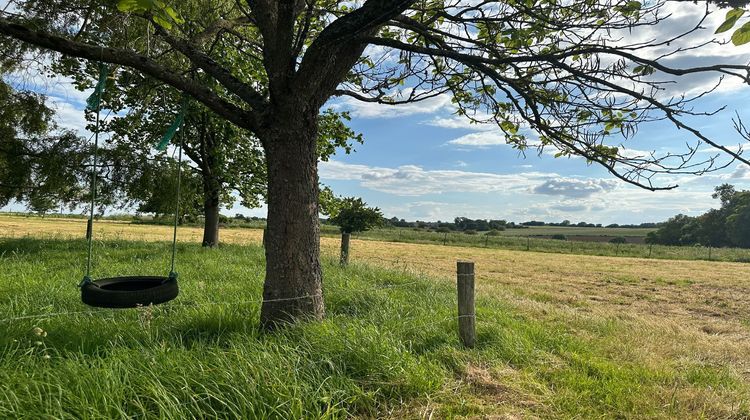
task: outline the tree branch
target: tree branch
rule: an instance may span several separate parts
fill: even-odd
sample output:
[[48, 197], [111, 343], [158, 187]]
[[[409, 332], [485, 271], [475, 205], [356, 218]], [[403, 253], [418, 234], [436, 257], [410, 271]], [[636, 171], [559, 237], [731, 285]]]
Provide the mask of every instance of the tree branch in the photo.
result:
[[172, 36], [157, 23], [152, 21], [157, 33], [172, 47], [184, 55], [194, 64], [199, 68], [203, 70], [210, 76], [214, 78], [231, 92], [250, 105], [254, 110], [259, 111], [265, 108], [265, 98], [253, 88], [235, 77], [229, 71], [218, 64], [210, 57], [186, 41]]
[[136, 69], [175, 88], [188, 94], [228, 120], [241, 127], [254, 131], [257, 126], [255, 114], [245, 110], [221, 98], [214, 92], [196, 83], [157, 63], [148, 57], [130, 51], [72, 41], [62, 37], [41, 31], [34, 31], [4, 18], [0, 18], [0, 34], [31, 44], [39, 48], [53, 51], [66, 55], [90, 60], [122, 65]]
[[337, 19], [327, 26], [310, 46], [304, 56], [300, 65], [295, 82], [295, 87], [302, 92], [308, 103], [312, 100], [313, 106], [321, 106], [357, 61], [367, 45], [365, 38], [373, 35], [385, 23], [404, 12], [416, 0], [368, 0], [359, 8]]

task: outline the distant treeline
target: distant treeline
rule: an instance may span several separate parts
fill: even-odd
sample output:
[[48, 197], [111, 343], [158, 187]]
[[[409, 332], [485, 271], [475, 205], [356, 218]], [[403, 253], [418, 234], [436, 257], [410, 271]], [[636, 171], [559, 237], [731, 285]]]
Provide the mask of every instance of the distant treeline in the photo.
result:
[[718, 209], [712, 209], [700, 216], [692, 217], [680, 214], [663, 223], [658, 230], [649, 233], [646, 238], [647, 243], [670, 245], [699, 245], [717, 247], [733, 247], [750, 248], [750, 191], [737, 191], [732, 185], [724, 184], [716, 188], [712, 197], [720, 200], [722, 206]]
[[537, 221], [528, 221], [520, 223], [516, 223], [511, 221], [490, 219], [472, 219], [465, 217], [456, 217], [453, 222], [441, 221], [434, 222], [422, 221], [411, 222], [394, 217], [385, 220], [386, 224], [395, 227], [427, 228], [436, 230], [467, 231], [484, 231], [514, 229], [523, 229], [536, 226], [574, 227], [604, 228], [654, 228], [659, 227], [660, 223], [623, 224], [625, 225], [615, 224], [604, 225], [584, 222], [574, 223], [567, 220], [558, 223]]

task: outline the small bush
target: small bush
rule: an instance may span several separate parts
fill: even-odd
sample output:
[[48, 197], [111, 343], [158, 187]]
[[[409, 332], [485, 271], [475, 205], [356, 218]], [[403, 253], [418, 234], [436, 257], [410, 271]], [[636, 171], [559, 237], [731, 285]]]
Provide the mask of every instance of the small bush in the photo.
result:
[[495, 229], [493, 229], [486, 233], [486, 235], [491, 236], [500, 236], [501, 234], [501, 230]]
[[566, 235], [560, 234], [555, 234], [551, 236], [551, 239], [558, 240], [567, 240], [567, 239]]
[[477, 233], [477, 231], [472, 229], [468, 229], [463, 232], [463, 233], [469, 235], [476, 235]]
[[618, 244], [622, 244], [627, 243], [627, 241], [625, 237], [619, 236], [617, 237], [615, 237], [609, 240], [609, 243]]
[[436, 229], [436, 232], [441, 233], [447, 233], [452, 232], [450, 231], [452, 230], [447, 227], [440, 227]]

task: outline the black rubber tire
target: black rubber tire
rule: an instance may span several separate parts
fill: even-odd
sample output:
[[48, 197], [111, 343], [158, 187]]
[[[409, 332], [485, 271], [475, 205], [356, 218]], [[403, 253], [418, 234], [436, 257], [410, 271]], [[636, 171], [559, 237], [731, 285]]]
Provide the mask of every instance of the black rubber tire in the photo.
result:
[[90, 306], [108, 308], [132, 308], [140, 306], [156, 305], [170, 301], [177, 297], [179, 291], [177, 279], [172, 277], [142, 276], [125, 276], [123, 277], [105, 278], [81, 286], [81, 296], [83, 303]]

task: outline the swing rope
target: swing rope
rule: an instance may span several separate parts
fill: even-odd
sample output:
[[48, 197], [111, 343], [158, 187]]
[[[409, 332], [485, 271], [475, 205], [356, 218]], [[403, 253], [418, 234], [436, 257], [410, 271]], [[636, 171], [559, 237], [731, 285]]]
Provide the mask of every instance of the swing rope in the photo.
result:
[[183, 144], [184, 136], [181, 129], [187, 112], [188, 104], [188, 97], [183, 94], [180, 110], [174, 121], [162, 138], [156, 148], [161, 151], [165, 150], [177, 132], [179, 131], [177, 178], [176, 198], [173, 231], [172, 251], [171, 260], [171, 267], [169, 275], [169, 279], [177, 279], [178, 276], [175, 270], [176, 247], [177, 241], [177, 231], [179, 222], [179, 218], [181, 194], [181, 178], [182, 166]]
[[100, 64], [99, 73], [99, 78], [93, 94], [87, 100], [87, 109], [96, 110], [94, 137], [93, 157], [91, 179], [91, 194], [90, 211], [88, 225], [90, 228], [87, 240], [87, 256], [86, 273], [83, 279], [79, 285], [81, 287], [87, 284], [92, 283], [91, 274], [93, 239], [93, 230], [94, 210], [96, 201], [97, 181], [98, 152], [99, 140], [99, 128], [101, 105], [101, 99], [106, 81], [108, 71], [108, 67], [104, 64]]
[[180, 129], [179, 138], [178, 163], [177, 170], [177, 179], [176, 198], [173, 231], [172, 253], [171, 258], [171, 267], [169, 275], [169, 279], [176, 279], [178, 275], [175, 271], [176, 245], [177, 243], [177, 231], [178, 227], [180, 206], [181, 188], [181, 174], [182, 164], [183, 142], [183, 137], [184, 137]]
[[[91, 195], [90, 210], [88, 222], [89, 230], [87, 240], [87, 255], [86, 272], [83, 279], [79, 284], [79, 288], [94, 283], [91, 277], [91, 273], [93, 250], [93, 232], [94, 210], [97, 198], [97, 178], [101, 101], [108, 73], [108, 66], [100, 62], [98, 81], [94, 91], [87, 101], [87, 109], [96, 111], [95, 118], [93, 157], [91, 177]], [[181, 193], [181, 181], [183, 146], [184, 135], [180, 131], [178, 153], [176, 197], [173, 231], [173, 238], [171, 248], [171, 264], [168, 279], [177, 279], [178, 275], [175, 270], [177, 235], [179, 220]], [[181, 108], [174, 122], [169, 128], [157, 146], [158, 150], [163, 151], [177, 132], [182, 127], [188, 107], [188, 96], [183, 96]]]

